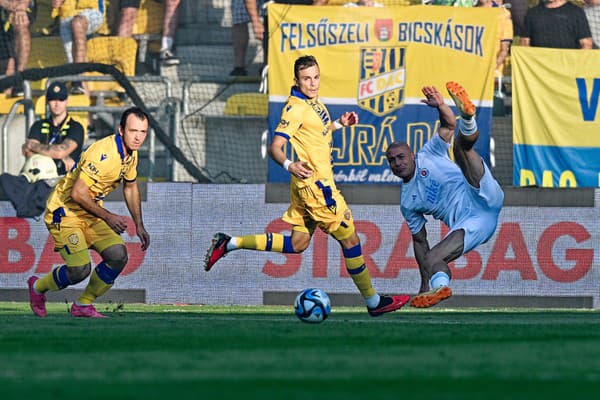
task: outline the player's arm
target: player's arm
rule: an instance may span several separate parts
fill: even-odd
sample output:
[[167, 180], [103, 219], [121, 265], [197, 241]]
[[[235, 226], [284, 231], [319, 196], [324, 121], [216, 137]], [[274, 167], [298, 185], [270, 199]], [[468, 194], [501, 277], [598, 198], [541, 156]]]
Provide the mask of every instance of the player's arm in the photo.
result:
[[439, 114], [440, 126], [438, 133], [443, 140], [448, 143], [452, 140], [456, 127], [456, 118], [450, 107], [445, 103], [442, 94], [433, 86], [424, 86], [422, 89], [423, 94], [425, 95], [425, 99], [422, 99], [421, 102], [426, 104], [431, 107], [437, 108]]
[[426, 253], [429, 252], [430, 249], [427, 237], [427, 233], [424, 225], [419, 232], [412, 235], [414, 248], [415, 258], [417, 262], [420, 266], [425, 265], [425, 261], [424, 263]]
[[426, 268], [425, 256], [430, 250], [426, 230], [424, 225], [419, 232], [412, 235], [413, 242], [413, 246], [415, 258], [418, 264], [421, 277], [421, 282], [420, 293], [424, 292], [429, 290], [429, 281], [430, 275]]
[[127, 229], [127, 220], [125, 217], [114, 214], [99, 205], [91, 196], [88, 183], [86, 180], [92, 178], [84, 178], [81, 172], [73, 184], [70, 195], [72, 199], [86, 211], [104, 220], [109, 226], [112, 229], [117, 233], [121, 234]]
[[298, 178], [302, 179], [312, 176], [312, 171], [307, 162], [300, 160], [293, 162], [287, 159], [287, 157], [283, 149], [284, 145], [288, 142], [287, 138], [281, 135], [275, 134], [268, 149], [268, 153], [270, 157], [284, 168], [288, 170], [288, 172]]
[[149, 235], [145, 229], [142, 218], [141, 199], [139, 188], [137, 181], [124, 181], [123, 190], [124, 198], [128, 209], [135, 224], [137, 236], [141, 239], [141, 247], [144, 251], [149, 247], [150, 241]]
[[358, 123], [358, 116], [356, 112], [346, 112], [336, 120], [331, 123], [331, 130], [333, 131], [346, 127], [354, 125]]

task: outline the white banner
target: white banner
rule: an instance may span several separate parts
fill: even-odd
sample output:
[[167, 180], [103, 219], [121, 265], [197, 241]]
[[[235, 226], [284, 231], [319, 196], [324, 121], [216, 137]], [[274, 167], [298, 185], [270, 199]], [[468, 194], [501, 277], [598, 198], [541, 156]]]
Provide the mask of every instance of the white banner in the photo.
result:
[[[214, 233], [220, 231], [233, 235], [257, 233], [267, 231], [288, 233], [289, 227], [279, 219], [288, 204], [265, 204], [264, 185], [196, 185], [181, 183], [150, 183], [143, 209], [145, 224], [151, 236], [151, 245], [146, 253], [141, 252], [131, 223], [125, 238], [130, 252], [129, 265], [113, 286], [119, 289], [145, 289], [147, 303], [235, 304], [263, 304], [263, 291], [298, 291], [307, 287], [319, 287], [330, 293], [358, 293], [347, 275], [338, 243], [318, 231], [309, 249], [297, 256], [243, 250], [230, 253], [209, 272], [203, 270], [204, 255]], [[527, 207], [505, 207], [501, 213], [497, 231], [489, 242], [456, 261], [452, 285], [455, 295], [518, 296], [592, 296], [594, 308], [600, 308], [599, 268], [600, 214], [597, 206], [593, 208]], [[416, 293], [420, 280], [413, 254], [411, 238], [397, 205], [351, 205], [361, 239], [363, 252], [377, 290], [386, 293]], [[53, 242], [42, 222], [29, 219], [17, 219], [10, 203], [0, 201], [0, 288], [25, 288], [29, 275], [47, 273], [52, 266], [62, 263], [60, 256], [53, 252]], [[436, 220], [428, 223], [430, 244], [437, 242], [446, 229]], [[107, 208], [124, 215], [128, 215], [124, 202], [107, 202]], [[597, 190], [595, 205], [600, 197]]]

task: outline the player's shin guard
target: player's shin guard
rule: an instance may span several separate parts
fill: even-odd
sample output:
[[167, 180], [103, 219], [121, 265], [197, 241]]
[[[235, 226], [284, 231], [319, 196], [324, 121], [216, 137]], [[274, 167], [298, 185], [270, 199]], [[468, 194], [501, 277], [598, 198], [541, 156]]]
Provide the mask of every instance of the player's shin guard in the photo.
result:
[[294, 251], [291, 242], [291, 236], [283, 236], [282, 234], [272, 233], [265, 233], [267, 234], [248, 235], [235, 238], [236, 246], [237, 248], [264, 251], [284, 253], [294, 253]]
[[34, 286], [36, 291], [40, 293], [44, 293], [47, 291], [57, 291], [65, 288], [71, 284], [71, 283], [67, 275], [67, 268], [66, 264], [53, 269], [51, 272], [36, 281]]
[[343, 249], [343, 253], [346, 267], [352, 279], [362, 296], [366, 299], [375, 295], [376, 293], [372, 285], [369, 273], [364, 260], [360, 244], [359, 244], [349, 249]]
[[87, 305], [91, 304], [99, 297], [106, 293], [112, 286], [120, 271], [117, 271], [111, 268], [103, 261], [98, 264], [92, 273], [89, 281], [83, 293], [78, 300], [77, 303], [81, 305]]

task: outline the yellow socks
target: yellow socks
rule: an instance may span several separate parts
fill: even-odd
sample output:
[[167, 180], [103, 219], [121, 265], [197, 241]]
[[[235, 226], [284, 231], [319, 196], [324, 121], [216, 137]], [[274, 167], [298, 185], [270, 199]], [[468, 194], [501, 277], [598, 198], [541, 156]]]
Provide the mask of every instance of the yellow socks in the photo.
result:
[[348, 249], [343, 249], [346, 267], [357, 288], [358, 288], [364, 299], [369, 298], [375, 295], [376, 293], [372, 285], [369, 273], [363, 258], [360, 243], [352, 248]]
[[77, 301], [78, 304], [83, 305], [88, 305], [93, 303], [96, 299], [98, 297], [106, 293], [112, 286], [112, 284], [108, 284], [101, 279], [98, 274], [95, 268], [90, 277], [88, 284], [85, 289], [83, 293]]
[[235, 247], [239, 249], [249, 249], [261, 251], [266, 251], [284, 253], [294, 253], [293, 249], [291, 245], [291, 237], [275, 233], [267, 233], [265, 234], [249, 235], [233, 238], [235, 243]]

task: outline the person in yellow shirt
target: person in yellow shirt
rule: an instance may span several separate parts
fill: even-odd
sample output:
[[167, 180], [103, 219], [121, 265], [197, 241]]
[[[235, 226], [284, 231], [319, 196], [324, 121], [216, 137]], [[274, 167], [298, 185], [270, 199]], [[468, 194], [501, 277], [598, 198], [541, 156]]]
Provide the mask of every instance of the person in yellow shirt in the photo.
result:
[[[148, 116], [139, 108], [133, 107], [124, 111], [121, 117], [118, 133], [95, 142], [82, 155], [77, 167], [66, 175], [56, 186], [48, 199], [44, 221], [55, 242], [55, 251], [59, 252], [66, 263], [40, 278], [33, 276], [28, 279], [30, 305], [34, 314], [40, 317], [46, 317], [45, 296], [46, 291], [57, 291], [78, 283], [90, 276], [89, 282], [81, 296], [71, 307], [71, 316], [100, 318], [104, 316], [95, 309], [92, 303], [111, 288], [115, 280], [126, 265], [128, 258], [127, 250], [121, 235], [127, 229], [127, 217], [112, 213], [103, 207], [103, 199], [122, 182], [125, 201], [135, 225], [137, 235], [141, 242], [141, 247], [145, 252], [151, 241], [143, 223], [140, 196], [137, 179], [138, 150], [146, 139], [148, 128]], [[102, 261], [92, 271], [89, 249], [93, 249], [102, 256]]]
[[[290, 173], [290, 190], [291, 204], [282, 219], [293, 227], [290, 236], [271, 233], [231, 237], [223, 233], [216, 233], [205, 257], [205, 270], [210, 270], [216, 262], [229, 252], [238, 249], [246, 249], [286, 253], [302, 253], [309, 245], [313, 234], [317, 227], [337, 240], [341, 245], [346, 267], [354, 283], [363, 297], [369, 314], [374, 317], [399, 309], [409, 301], [409, 295], [386, 296], [378, 294], [373, 287], [362, 253], [360, 240], [356, 232], [351, 211], [335, 184], [331, 156], [334, 131], [358, 123], [358, 115], [354, 112], [344, 112], [339, 119], [332, 121], [326, 106], [319, 100], [320, 70], [317, 61], [313, 56], [302, 56], [294, 62], [294, 84], [269, 147], [269, 156]], [[283, 150], [289, 141], [297, 157], [296, 161], [289, 160]]]
[[[52, 0], [53, 16], [59, 15], [60, 19], [60, 25], [59, 30], [68, 63], [82, 63], [87, 61], [87, 35], [90, 35], [100, 29], [104, 21], [105, 0]], [[72, 83], [71, 88], [71, 94], [85, 94], [85, 90], [81, 82], [77, 81]]]

